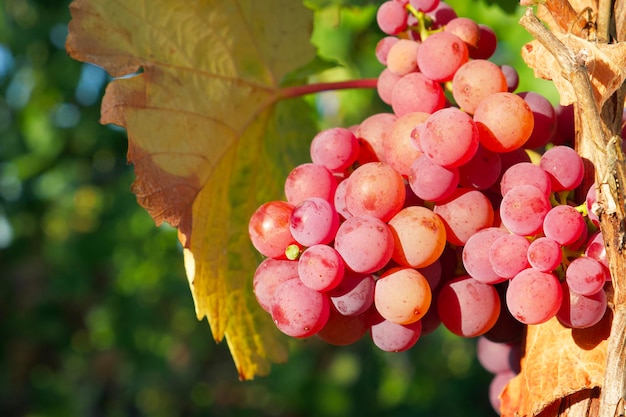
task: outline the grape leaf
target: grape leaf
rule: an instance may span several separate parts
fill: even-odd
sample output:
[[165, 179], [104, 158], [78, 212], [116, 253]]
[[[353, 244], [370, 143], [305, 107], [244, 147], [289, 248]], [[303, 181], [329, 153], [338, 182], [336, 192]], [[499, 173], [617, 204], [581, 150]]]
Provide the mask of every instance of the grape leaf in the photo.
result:
[[501, 395], [501, 413], [502, 417], [536, 416], [547, 407], [570, 396], [582, 391], [602, 386], [603, 382], [607, 349], [607, 341], [610, 331], [612, 314], [608, 311], [600, 323], [587, 329], [571, 329], [563, 327], [556, 318], [540, 325], [528, 326], [524, 355], [521, 362], [521, 372], [506, 386]]
[[266, 313], [256, 304], [251, 285], [252, 274], [259, 260], [248, 240], [247, 219], [260, 202], [279, 195], [275, 169], [285, 165], [289, 155], [282, 129], [293, 113], [276, 111], [282, 79], [290, 72], [312, 60], [316, 52], [309, 42], [313, 12], [290, 0], [215, 0], [184, 2], [173, 0], [75, 0], [70, 7], [72, 16], [66, 48], [73, 59], [102, 66], [115, 78], [107, 88], [103, 99], [101, 122], [125, 127], [129, 138], [128, 159], [134, 166], [136, 177], [131, 190], [158, 225], [165, 221], [178, 228], [184, 252], [184, 261], [198, 319], [207, 318], [216, 341], [225, 337], [241, 379], [267, 374], [271, 363], [286, 360], [286, 345]]

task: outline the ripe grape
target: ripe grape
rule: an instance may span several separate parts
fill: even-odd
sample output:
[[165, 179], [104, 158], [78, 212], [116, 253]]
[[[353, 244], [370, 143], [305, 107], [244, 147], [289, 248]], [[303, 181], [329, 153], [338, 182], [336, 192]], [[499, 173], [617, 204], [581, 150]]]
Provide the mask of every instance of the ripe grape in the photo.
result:
[[376, 18], [378, 25], [383, 32], [390, 35], [397, 35], [406, 29], [407, 25], [407, 15], [403, 6], [396, 1], [390, 0], [382, 3], [378, 8]]
[[473, 114], [481, 101], [492, 94], [499, 92], [506, 92], [508, 88], [507, 81], [504, 72], [495, 64], [486, 60], [475, 59], [467, 62], [458, 69], [453, 78], [452, 83], [453, 87], [452, 94], [459, 107], [468, 113]]
[[477, 337], [487, 332], [495, 323], [500, 313], [500, 301], [496, 289], [491, 285], [481, 283], [468, 276], [463, 276], [454, 279], [443, 285], [439, 292], [437, 303], [439, 317], [446, 328], [455, 334], [464, 337]]
[[556, 131], [556, 124], [557, 122], [555, 109], [552, 105], [545, 97], [538, 93], [534, 92], [522, 92], [517, 94], [526, 101], [532, 111], [534, 120], [534, 124], [532, 132], [524, 147], [531, 149], [542, 147], [551, 141]]
[[552, 239], [564, 247], [577, 241], [583, 234], [586, 230], [586, 226], [584, 218], [574, 207], [567, 205], [559, 205], [552, 208], [546, 215], [543, 222], [543, 231], [545, 236]]
[[369, 216], [364, 217], [360, 216], [353, 216], [342, 223], [337, 232], [335, 239], [334, 247], [340, 254], [349, 268], [356, 272], [363, 273], [371, 273], [377, 271], [386, 265], [391, 258], [394, 249], [393, 236], [386, 223], [376, 218]]
[[308, 287], [316, 291], [328, 291], [338, 286], [341, 282], [344, 276], [344, 262], [340, 255], [333, 247], [323, 244], [319, 244], [307, 248], [300, 256], [297, 267], [298, 275], [304, 284]]
[[327, 321], [330, 313], [330, 302], [328, 296], [324, 294], [313, 290], [309, 288], [298, 278], [294, 278], [279, 285], [276, 289], [271, 306], [271, 316], [278, 329], [289, 336], [299, 338], [308, 337], [313, 335], [323, 328]]
[[362, 164], [373, 161], [384, 161], [384, 154], [383, 145], [384, 137], [387, 133], [397, 118], [397, 116], [391, 113], [378, 113], [368, 117], [361, 122], [356, 129], [355, 136], [362, 141], [365, 142], [364, 145], [369, 145], [373, 151], [375, 159], [364, 161], [361, 156], [366, 154], [361, 147], [359, 154], [359, 163]]
[[372, 162], [358, 167], [345, 181], [348, 182], [345, 195], [346, 208], [353, 216], [370, 216], [378, 218], [386, 222], [394, 216], [403, 206], [406, 193], [403, 179], [400, 174], [388, 165], [381, 162]]
[[318, 197], [325, 199], [332, 203], [337, 185], [337, 181], [331, 172], [324, 166], [312, 163], [304, 163], [294, 168], [288, 175], [285, 181], [284, 188], [285, 195], [288, 202], [295, 206], [307, 198]]
[[250, 219], [248, 228], [250, 240], [257, 251], [263, 255], [271, 258], [286, 259], [285, 251], [288, 246], [297, 243], [290, 232], [290, 218], [294, 208], [293, 204], [283, 201], [272, 201], [263, 204], [253, 213]]
[[446, 237], [449, 242], [455, 245], [463, 245], [474, 234], [484, 228], [492, 226], [494, 218], [494, 212], [490, 201], [483, 193], [477, 190], [462, 188], [457, 188], [449, 198], [436, 204], [433, 211], [441, 217], [444, 223], [446, 230]]
[[431, 303], [432, 295], [430, 287], [425, 277], [415, 269], [399, 267], [386, 271], [376, 282], [374, 297], [374, 305], [383, 318], [395, 323], [402, 324], [409, 324], [420, 320], [426, 313]]
[[415, 71], [418, 70], [417, 58], [417, 54], [420, 44], [416, 41], [405, 39], [401, 39], [393, 45], [389, 50], [387, 57], [387, 68], [393, 73], [399, 76], [402, 76]]
[[442, 88], [439, 83], [428, 78], [423, 74], [419, 72], [413, 72], [401, 77], [396, 83], [392, 91], [391, 104], [394, 113], [399, 117], [412, 112], [420, 112], [431, 113], [444, 107], [445, 101], [445, 96]]
[[458, 37], [468, 45], [468, 47], [477, 47], [480, 36], [480, 29], [477, 23], [471, 19], [463, 17], [457, 17], [457, 18], [450, 20], [446, 25], [444, 29], [446, 31], [452, 33]]
[[346, 346], [355, 343], [362, 338], [369, 329], [368, 323], [364, 315], [346, 316], [340, 313], [331, 305], [329, 317], [325, 325], [316, 335], [326, 342], [335, 346]]
[[375, 48], [375, 55], [377, 59], [382, 65], [386, 65], [387, 57], [391, 46], [400, 40], [395, 36], [385, 36], [379, 40]]
[[566, 280], [570, 290], [571, 291], [582, 295], [589, 296], [601, 291], [606, 281], [606, 277], [603, 266], [595, 259], [588, 257], [580, 257], [573, 260], [567, 267], [565, 274]]
[[474, 119], [479, 131], [481, 144], [492, 151], [499, 152], [509, 152], [523, 146], [530, 136], [532, 132], [534, 124], [533, 114], [529, 106], [521, 97], [509, 92], [500, 92], [489, 95], [478, 104], [474, 113]]
[[547, 237], [539, 237], [532, 242], [529, 246], [527, 253], [528, 262], [533, 268], [543, 272], [550, 272], [556, 270], [562, 260], [562, 253], [561, 246], [555, 241]]
[[477, 341], [476, 352], [477, 350], [477, 359], [483, 368], [493, 374], [508, 371], [519, 372], [521, 355], [521, 350], [519, 344], [507, 343], [496, 343], [481, 335]]
[[311, 246], [319, 244], [327, 244], [332, 241], [339, 226], [339, 218], [338, 214], [331, 204], [327, 200], [317, 197], [305, 199], [295, 207], [291, 213], [289, 221], [289, 226], [291, 234], [295, 240], [303, 246]]
[[527, 258], [527, 254], [530, 243], [527, 239], [521, 236], [512, 234], [506, 234], [496, 239], [489, 248], [488, 259], [495, 273], [499, 276], [505, 278], [512, 278], [517, 274], [530, 266]]
[[500, 191], [503, 196], [509, 192], [513, 188], [520, 185], [532, 185], [541, 191], [548, 199], [551, 192], [551, 182], [550, 177], [547, 172], [537, 165], [527, 162], [519, 162], [509, 167], [504, 173], [500, 182]]
[[437, 164], [425, 155], [422, 155], [413, 161], [409, 173], [409, 184], [412, 191], [420, 198], [427, 201], [437, 202], [448, 198], [457, 188], [459, 184], [459, 169], [456, 167], [447, 168]]
[[550, 202], [541, 190], [531, 185], [520, 185], [511, 189], [503, 196], [500, 208], [500, 215], [502, 222], [507, 229], [513, 233], [524, 236], [533, 235], [541, 231], [544, 218], [551, 208]]
[[493, 227], [487, 227], [471, 235], [465, 243], [462, 252], [462, 260], [464, 268], [470, 276], [480, 282], [488, 284], [492, 284], [500, 282], [504, 280], [503, 276], [498, 275], [490, 262], [490, 258], [489, 254], [492, 246], [500, 237], [509, 236], [505, 229]]
[[566, 281], [562, 282], [563, 299], [562, 304], [557, 314], [558, 320], [564, 325], [571, 328], [588, 328], [600, 322], [607, 310], [607, 300], [605, 291], [599, 291], [590, 295], [584, 295], [571, 291]]
[[559, 281], [553, 274], [542, 272], [533, 268], [529, 268], [522, 271], [518, 274], [510, 281], [506, 294], [506, 303], [509, 310], [513, 316], [521, 322], [527, 324], [540, 324], [545, 322], [556, 315], [561, 305], [563, 296], [561, 286]]
[[427, 208], [418, 206], [410, 206], [403, 209], [392, 218], [388, 224], [394, 239], [394, 247], [392, 259], [400, 265], [416, 268], [423, 268], [435, 262], [441, 255], [445, 247], [446, 240], [445, 227], [439, 216]]
[[485, 190], [493, 186], [500, 177], [501, 171], [501, 154], [489, 150], [479, 144], [477, 151], [469, 161], [459, 167], [459, 186], [467, 188], [473, 188], [479, 190]]
[[477, 46], [468, 48], [470, 58], [475, 59], [487, 59], [491, 57], [496, 50], [497, 46], [497, 37], [493, 29], [488, 26], [484, 24], [479, 24], [480, 34]]
[[412, 112], [398, 118], [393, 124], [387, 135], [383, 139], [383, 151], [384, 157], [388, 164], [403, 176], [408, 177], [410, 173], [411, 166], [415, 160], [423, 154], [421, 150], [415, 146], [411, 136], [416, 127], [421, 125], [427, 120], [430, 114], [421, 112]]
[[566, 146], [554, 146], [545, 152], [541, 157], [539, 165], [543, 169], [548, 173], [551, 179], [552, 191], [574, 190], [581, 183], [584, 175], [584, 166], [581, 157], [577, 154], [575, 150]]
[[371, 338], [376, 347], [384, 351], [391, 352], [398, 352], [405, 351], [415, 345], [421, 334], [421, 321], [417, 321], [413, 323], [405, 325], [396, 323], [380, 318], [371, 325], [370, 332]]
[[422, 42], [417, 52], [417, 63], [420, 70], [425, 76], [431, 80], [439, 82], [451, 81], [455, 73], [464, 63], [468, 61], [469, 55], [468, 48], [465, 42], [452, 33], [444, 31], [435, 33], [431, 35]]
[[258, 266], [253, 277], [253, 290], [256, 298], [260, 306], [269, 313], [271, 308], [271, 302], [277, 287], [282, 283], [293, 278], [298, 278], [298, 262], [291, 260], [279, 260], [271, 258], [265, 258]]
[[310, 154], [312, 162], [318, 165], [322, 165], [332, 172], [342, 172], [352, 165], [358, 158], [359, 149], [358, 140], [350, 130], [337, 127], [324, 130], [316, 135], [313, 139], [310, 146]]
[[393, 89], [398, 81], [401, 77], [398, 75], [391, 72], [388, 68], [384, 68], [380, 74], [377, 80], [377, 92], [382, 101], [387, 104], [391, 105], [392, 95]]
[[359, 315], [364, 313], [372, 306], [374, 299], [375, 280], [371, 274], [359, 274], [346, 269], [343, 279], [342, 279], [338, 286], [328, 292], [331, 301], [334, 306], [342, 315], [351, 316]]
[[473, 157], [477, 150], [479, 141], [478, 131], [471, 117], [466, 113], [454, 107], [449, 107], [434, 112], [426, 121], [420, 134], [420, 149], [433, 162], [446, 168], [457, 167], [466, 163]]

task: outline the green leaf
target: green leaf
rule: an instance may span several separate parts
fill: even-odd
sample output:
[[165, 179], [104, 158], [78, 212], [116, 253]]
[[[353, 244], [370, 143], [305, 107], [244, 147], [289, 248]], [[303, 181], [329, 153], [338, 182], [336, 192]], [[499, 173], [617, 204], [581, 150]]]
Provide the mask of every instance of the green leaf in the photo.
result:
[[[309, 41], [313, 14], [299, 3], [288, 0], [218, 0], [202, 1], [150, 0], [123, 2], [116, 0], [77, 0], [71, 4], [72, 19], [67, 44], [68, 53], [75, 59], [103, 66], [116, 79], [108, 86], [103, 100], [101, 122], [117, 124], [127, 130], [129, 141], [128, 160], [134, 164], [136, 179], [131, 187], [139, 202], [150, 214], [158, 225], [165, 221], [178, 228], [184, 251], [185, 265], [198, 319], [207, 318], [216, 341], [226, 338], [241, 379], [249, 379], [268, 372], [271, 363], [287, 359], [285, 343], [266, 313], [257, 304], [251, 288], [252, 274], [260, 259], [249, 243], [247, 231], [248, 218], [260, 202], [280, 197], [279, 171], [293, 164], [293, 155], [302, 152], [301, 146], [283, 142], [283, 129], [287, 130], [290, 140], [306, 144], [311, 137], [294, 137], [287, 126], [295, 113], [281, 105], [281, 112], [275, 112], [281, 83], [287, 74], [313, 60], [315, 52]], [[303, 103], [290, 100], [292, 107], [297, 109]]]

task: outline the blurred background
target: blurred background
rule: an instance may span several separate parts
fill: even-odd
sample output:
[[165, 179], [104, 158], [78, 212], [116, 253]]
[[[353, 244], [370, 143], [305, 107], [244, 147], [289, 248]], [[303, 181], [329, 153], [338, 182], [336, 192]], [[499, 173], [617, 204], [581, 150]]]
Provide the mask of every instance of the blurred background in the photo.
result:
[[[3, 0], [0, 5], [0, 416], [352, 416], [495, 416], [488, 399], [490, 376], [475, 360], [475, 341], [458, 338], [441, 329], [424, 337], [407, 353], [388, 354], [377, 350], [367, 339], [349, 347], [336, 348], [311, 339], [290, 342], [290, 362], [274, 366], [271, 375], [240, 383], [225, 343], [215, 344], [206, 321], [197, 322], [175, 230], [167, 226], [157, 228], [129, 191], [133, 176], [132, 166], [126, 165], [126, 135], [120, 128], [98, 124], [101, 98], [109, 78], [100, 68], [71, 60], [63, 49], [70, 16], [66, 0]], [[308, 1], [316, 10], [316, 29], [313, 37], [322, 55], [343, 65], [319, 76], [324, 80], [377, 76], [383, 67], [375, 61], [374, 47], [381, 35], [374, 22], [377, 1]], [[519, 48], [530, 37], [515, 25], [521, 13], [513, 0], [502, 1], [506, 9], [487, 1], [450, 1], [459, 14], [492, 26], [501, 38], [494, 62], [511, 64], [520, 69], [521, 89], [538, 89], [553, 99], [549, 85], [536, 83], [519, 58]], [[310, 98], [311, 107], [318, 110], [319, 125], [353, 125], [374, 112], [386, 109], [371, 90], [321, 94]]]

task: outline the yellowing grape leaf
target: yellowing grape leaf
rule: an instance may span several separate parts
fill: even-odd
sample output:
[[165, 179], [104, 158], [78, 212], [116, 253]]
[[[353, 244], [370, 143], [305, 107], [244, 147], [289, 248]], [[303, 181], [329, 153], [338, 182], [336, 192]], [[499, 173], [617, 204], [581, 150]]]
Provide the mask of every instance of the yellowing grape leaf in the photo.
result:
[[72, 58], [102, 66], [115, 78], [107, 88], [102, 106], [102, 123], [112, 123], [126, 128], [129, 140], [128, 159], [134, 165], [136, 177], [132, 189], [141, 205], [150, 213], [157, 225], [167, 222], [179, 229], [179, 237], [184, 249], [184, 261], [198, 319], [207, 317], [215, 339], [219, 341], [225, 336], [241, 378], [246, 379], [268, 372], [271, 362], [286, 360], [286, 346], [269, 317], [255, 302], [251, 284], [252, 275], [259, 260], [248, 240], [247, 229], [248, 218], [261, 201], [281, 197], [275, 179], [276, 158], [286, 159], [285, 144], [279, 134], [290, 118], [275, 111], [280, 94], [280, 83], [285, 75], [312, 60], [316, 54], [309, 41], [313, 14], [299, 3], [289, 0], [216, 0], [194, 1], [162, 0], [76, 0], [70, 6], [72, 15], [66, 47]]
[[599, 324], [587, 329], [569, 329], [561, 325], [556, 318], [540, 325], [528, 326], [524, 355], [521, 362], [521, 372], [506, 386], [501, 395], [501, 416], [508, 417], [537, 416], [545, 409], [555, 403], [582, 391], [602, 386], [603, 382], [607, 350], [607, 341], [610, 331], [612, 315], [609, 311]]

